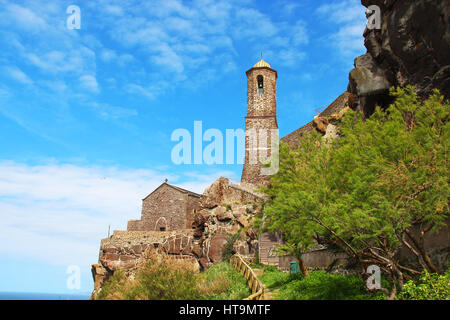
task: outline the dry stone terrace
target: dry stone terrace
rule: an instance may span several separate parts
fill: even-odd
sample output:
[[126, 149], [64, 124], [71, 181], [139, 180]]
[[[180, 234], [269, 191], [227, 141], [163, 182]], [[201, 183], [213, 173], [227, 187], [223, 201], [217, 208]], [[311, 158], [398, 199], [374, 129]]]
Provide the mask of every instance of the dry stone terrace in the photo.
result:
[[112, 236], [101, 241], [99, 260], [101, 264], [112, 271], [119, 268], [128, 269], [136, 267], [137, 261], [147, 249], [152, 248], [163, 250], [168, 253], [179, 256], [188, 256], [192, 252], [193, 242], [193, 230], [186, 229], [181, 230], [161, 232], [153, 231], [114, 231]]

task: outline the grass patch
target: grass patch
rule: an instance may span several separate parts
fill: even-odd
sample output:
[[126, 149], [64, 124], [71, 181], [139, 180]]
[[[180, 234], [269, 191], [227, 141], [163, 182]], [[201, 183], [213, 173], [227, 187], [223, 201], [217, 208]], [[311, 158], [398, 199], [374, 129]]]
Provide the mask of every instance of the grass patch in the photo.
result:
[[223, 262], [221, 263], [215, 264], [199, 275], [200, 279], [200, 286], [202, 294], [202, 299], [211, 300], [241, 300], [252, 294], [243, 275], [231, 267], [229, 263]]
[[385, 299], [384, 293], [379, 292], [375, 294], [371, 294], [366, 291], [364, 281], [357, 275], [346, 276], [328, 273], [322, 270], [316, 271], [310, 271], [310, 277], [304, 277], [299, 273], [292, 275], [278, 271], [275, 267], [264, 267], [264, 274], [259, 277], [262, 282], [271, 290], [277, 292], [272, 296], [276, 299], [287, 300], [370, 300]]

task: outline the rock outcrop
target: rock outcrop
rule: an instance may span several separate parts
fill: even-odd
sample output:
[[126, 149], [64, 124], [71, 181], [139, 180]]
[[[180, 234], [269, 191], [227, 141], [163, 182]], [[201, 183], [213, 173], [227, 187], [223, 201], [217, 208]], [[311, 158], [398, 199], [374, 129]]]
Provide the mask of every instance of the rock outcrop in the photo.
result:
[[439, 89], [446, 97], [450, 98], [450, 2], [437, 0], [361, 0], [363, 6], [378, 5], [381, 10], [381, 29], [366, 29], [364, 33], [365, 45], [367, 53], [355, 59], [354, 68], [349, 75], [348, 91], [357, 95], [358, 108], [367, 116], [373, 113], [375, 106], [387, 107], [392, 101], [389, 95], [389, 88], [393, 86], [405, 86], [409, 84], [416, 86], [419, 96], [427, 96], [435, 88]]
[[222, 250], [231, 235], [239, 233], [239, 235], [233, 244], [233, 251], [245, 255], [253, 255], [258, 248], [257, 232], [252, 225], [255, 214], [261, 210], [262, 196], [254, 191], [254, 187], [247, 185], [233, 184], [227, 179], [222, 177], [215, 181], [201, 196], [201, 209], [194, 214], [191, 228], [168, 231], [114, 231], [112, 236], [101, 241], [98, 264], [92, 265], [92, 273], [94, 280], [94, 290], [91, 298], [94, 299], [96, 295], [101, 289], [102, 283], [118, 269], [122, 269], [131, 277], [148, 249], [166, 253], [178, 259], [184, 259], [191, 263], [195, 271], [208, 268], [212, 263], [222, 261]]
[[355, 103], [356, 95], [348, 92], [344, 92], [332, 103], [323, 111], [319, 114], [315, 116], [311, 122], [282, 138], [281, 141], [287, 143], [292, 148], [297, 147], [301, 141], [301, 137], [312, 132], [314, 130], [316, 130], [324, 136], [324, 139], [335, 138], [338, 136], [338, 127], [334, 124], [338, 121], [349, 111], [356, 108]]

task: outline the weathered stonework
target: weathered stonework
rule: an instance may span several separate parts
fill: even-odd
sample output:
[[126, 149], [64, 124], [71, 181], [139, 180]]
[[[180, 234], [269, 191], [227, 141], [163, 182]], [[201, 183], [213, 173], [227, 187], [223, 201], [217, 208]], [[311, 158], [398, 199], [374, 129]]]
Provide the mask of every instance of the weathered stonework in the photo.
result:
[[278, 140], [278, 137], [273, 130], [278, 130], [276, 114], [276, 86], [277, 72], [268, 65], [265, 61], [261, 60], [252, 68], [246, 72], [247, 78], [247, 115], [245, 119], [245, 128], [246, 132], [245, 145], [245, 158], [241, 180], [242, 182], [249, 183], [259, 186], [268, 184], [271, 175], [265, 175], [261, 173], [262, 163], [272, 156], [271, 148], [272, 144], [272, 140]]
[[[253, 217], [261, 208], [262, 197], [246, 184], [231, 184], [227, 178], [219, 178], [198, 198], [195, 193], [189, 197], [189, 191], [170, 185], [164, 184], [144, 199], [143, 212], [143, 219], [129, 222], [127, 231], [114, 231], [112, 236], [101, 241], [98, 263], [92, 266], [92, 270], [95, 286], [92, 298], [101, 290], [102, 283], [118, 269], [124, 270], [131, 277], [147, 250], [155, 250], [166, 253], [178, 259], [184, 259], [190, 262], [196, 270], [207, 269], [211, 264], [222, 260], [222, 249], [230, 235], [240, 232], [240, 237], [234, 242], [233, 250], [244, 255], [253, 255], [258, 248], [257, 233], [252, 226]], [[158, 213], [158, 208], [163, 216], [170, 218], [170, 213], [178, 212], [180, 216], [186, 219], [167, 219], [167, 228], [174, 228], [164, 231], [156, 231], [159, 225], [156, 218]], [[150, 231], [136, 230], [130, 230], [130, 226], [151, 229]], [[184, 215], [186, 209], [190, 214]], [[171, 209], [166, 210], [165, 205]]]
[[229, 179], [222, 177], [215, 181], [212, 185], [207, 188], [203, 194], [200, 201], [203, 208], [214, 208], [221, 204], [224, 205], [238, 203], [254, 203], [259, 201], [264, 196], [256, 191], [256, 186], [243, 183], [235, 184], [230, 183]]
[[377, 105], [386, 108], [392, 101], [388, 89], [393, 86], [415, 85], [419, 97], [427, 97], [436, 87], [446, 98], [450, 98], [450, 25], [450, 1], [420, 0], [361, 0], [362, 5], [366, 7], [376, 5], [380, 7], [381, 15], [381, 29], [364, 29], [364, 44], [367, 50], [365, 54], [355, 59], [354, 69], [350, 71], [349, 78], [348, 91], [357, 94], [357, 107], [367, 116], [371, 115]]
[[314, 130], [316, 130], [325, 136], [325, 139], [331, 137], [337, 137], [337, 129], [335, 126], [329, 127], [335, 122], [342, 118], [346, 112], [355, 108], [355, 103], [356, 95], [348, 92], [344, 92], [323, 111], [319, 114], [310, 122], [282, 138], [281, 141], [288, 144], [292, 148], [296, 148], [300, 142], [303, 135], [311, 133]]
[[193, 214], [200, 208], [200, 195], [195, 193], [169, 184], [165, 182], [145, 198], [143, 199], [141, 220], [129, 220], [127, 230], [132, 231], [167, 231], [185, 229], [191, 227]]

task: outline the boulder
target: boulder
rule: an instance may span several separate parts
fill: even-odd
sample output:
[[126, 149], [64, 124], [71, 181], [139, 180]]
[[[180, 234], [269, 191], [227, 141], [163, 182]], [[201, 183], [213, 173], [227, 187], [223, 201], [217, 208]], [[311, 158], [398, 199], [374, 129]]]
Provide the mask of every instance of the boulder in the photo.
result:
[[391, 84], [385, 75], [384, 70], [377, 66], [374, 60], [370, 54], [365, 54], [355, 59], [354, 65], [355, 67], [350, 73], [349, 77], [350, 81], [350, 87], [353, 93], [354, 92], [359, 96], [366, 96], [382, 94], [387, 94]]
[[249, 224], [249, 216], [246, 216], [243, 215], [239, 216], [237, 220], [242, 227], [246, 228]]
[[225, 244], [227, 239], [227, 233], [221, 230], [215, 234], [211, 239], [210, 243], [209, 244], [209, 252], [208, 256], [212, 262], [221, 262], [222, 260], [222, 248], [224, 244]]
[[229, 210], [221, 210], [217, 212], [217, 219], [220, 221], [228, 221], [233, 219], [234, 217], [231, 211]]
[[313, 121], [313, 125], [320, 133], [325, 134], [326, 132], [327, 127], [329, 123], [327, 119], [324, 117], [315, 116]]
[[431, 93], [434, 88], [438, 88], [446, 98], [450, 98], [450, 1], [414, 0], [362, 0], [361, 2], [364, 6], [377, 5], [381, 8], [381, 29], [366, 29], [363, 35], [367, 53], [355, 59], [355, 68], [350, 72], [348, 90], [358, 96], [356, 103], [366, 116], [370, 116], [376, 105], [386, 108], [392, 101], [388, 92], [390, 86], [404, 86], [410, 84], [415, 86], [419, 95], [425, 97]]

